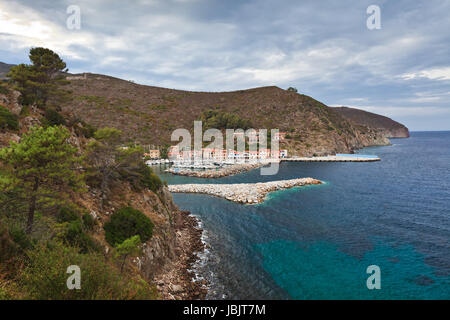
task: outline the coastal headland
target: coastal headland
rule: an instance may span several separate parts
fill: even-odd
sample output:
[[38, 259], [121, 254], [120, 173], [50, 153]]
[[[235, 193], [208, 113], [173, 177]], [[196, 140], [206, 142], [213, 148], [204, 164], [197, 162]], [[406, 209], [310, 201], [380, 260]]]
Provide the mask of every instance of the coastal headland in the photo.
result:
[[225, 184], [192, 184], [170, 185], [168, 187], [169, 191], [175, 193], [193, 193], [206, 194], [224, 198], [230, 201], [245, 204], [256, 204], [264, 201], [268, 193], [275, 191], [287, 189], [295, 187], [311, 185], [318, 185], [323, 183], [322, 181], [311, 178], [302, 178], [296, 179], [255, 183]]

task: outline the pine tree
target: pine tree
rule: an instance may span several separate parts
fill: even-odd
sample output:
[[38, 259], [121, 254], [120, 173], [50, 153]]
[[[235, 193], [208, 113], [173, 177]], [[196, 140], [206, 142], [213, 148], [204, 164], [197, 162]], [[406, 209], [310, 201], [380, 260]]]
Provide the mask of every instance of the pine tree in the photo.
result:
[[79, 190], [83, 185], [82, 175], [77, 172], [79, 165], [79, 159], [76, 155], [77, 149], [67, 141], [70, 135], [69, 131], [62, 127], [40, 128], [32, 128], [28, 134], [24, 135], [19, 143], [12, 142], [9, 147], [0, 150], [0, 158], [5, 170], [0, 171], [0, 188], [6, 193], [19, 194], [24, 197], [27, 204], [26, 230], [27, 234], [31, 233], [36, 210], [59, 206], [66, 203], [69, 190]]
[[21, 93], [20, 100], [21, 104], [28, 105], [35, 104], [41, 107], [45, 105], [51, 93], [57, 91], [56, 86], [60, 72], [67, 72], [66, 64], [56, 53], [49, 49], [40, 47], [30, 49], [29, 57], [32, 64], [30, 65], [22, 64], [12, 67], [7, 75], [17, 90]]

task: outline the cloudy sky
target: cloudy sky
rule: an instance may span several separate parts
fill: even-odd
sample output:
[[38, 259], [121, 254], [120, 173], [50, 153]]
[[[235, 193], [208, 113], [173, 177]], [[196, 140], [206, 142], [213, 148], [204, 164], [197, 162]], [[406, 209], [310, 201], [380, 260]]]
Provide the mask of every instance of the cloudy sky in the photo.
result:
[[[86, 1], [22, 0], [14, 1], [0, 0], [0, 61], [8, 63], [28, 62], [27, 54], [30, 47], [45, 46], [59, 53], [65, 60], [71, 72], [91, 72], [111, 75], [144, 84], [197, 91], [225, 91], [271, 85], [286, 88], [290, 86], [331, 106], [343, 105], [356, 107], [389, 116], [405, 124], [412, 130], [450, 130], [450, 0], [405, 1], [401, 0], [311, 0], [137, 0], [133, 1], [95, 0]], [[368, 30], [366, 21], [369, 16], [366, 11], [369, 5], [378, 5], [381, 10], [381, 29]], [[79, 5], [81, 16], [81, 30], [67, 29], [68, 5]]]

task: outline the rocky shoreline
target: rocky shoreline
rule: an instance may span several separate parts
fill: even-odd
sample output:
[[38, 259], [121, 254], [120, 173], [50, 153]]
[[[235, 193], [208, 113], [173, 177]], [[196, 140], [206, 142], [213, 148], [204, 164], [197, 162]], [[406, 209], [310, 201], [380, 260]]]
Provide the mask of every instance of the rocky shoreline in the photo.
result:
[[181, 211], [176, 220], [176, 241], [178, 245], [175, 259], [167, 264], [162, 271], [157, 274], [153, 279], [156, 284], [162, 300], [200, 300], [205, 299], [208, 289], [207, 290], [208, 283], [204, 280], [194, 281], [195, 275], [191, 270], [199, 258], [197, 254], [205, 250], [205, 245], [202, 241], [202, 236], [203, 230], [199, 227], [199, 223], [198, 219], [192, 216], [189, 211]]
[[248, 163], [236, 164], [216, 170], [195, 171], [187, 169], [185, 170], [180, 170], [175, 168], [171, 168], [165, 171], [176, 175], [187, 176], [201, 178], [219, 178], [234, 175], [262, 167], [269, 163], [264, 162], [262, 163]]
[[275, 181], [260, 183], [223, 184], [191, 184], [171, 185], [167, 186], [170, 192], [179, 193], [195, 193], [206, 194], [224, 198], [231, 201], [244, 204], [255, 204], [263, 202], [265, 199], [267, 194], [274, 191], [287, 189], [300, 186], [323, 184], [322, 181], [311, 178], [301, 178], [298, 179]]

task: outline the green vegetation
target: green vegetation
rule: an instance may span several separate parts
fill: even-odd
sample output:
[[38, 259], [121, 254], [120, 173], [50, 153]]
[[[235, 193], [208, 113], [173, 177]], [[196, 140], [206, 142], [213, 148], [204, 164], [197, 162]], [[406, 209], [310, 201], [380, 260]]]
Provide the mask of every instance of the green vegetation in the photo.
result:
[[165, 105], [152, 105], [148, 108], [151, 110], [158, 111], [165, 111], [167, 110], [167, 106]]
[[94, 136], [96, 140], [89, 143], [86, 159], [89, 167], [88, 180], [88, 184], [100, 187], [102, 200], [107, 192], [111, 181], [118, 179], [129, 181], [135, 189], [149, 188], [156, 193], [162, 186], [160, 179], [153, 172], [149, 167], [144, 164], [141, 158], [143, 151], [142, 147], [129, 145], [123, 148], [121, 131], [113, 128], [103, 128], [96, 131]]
[[20, 112], [20, 116], [22, 117], [26, 117], [29, 116], [30, 112], [30, 106], [26, 105], [25, 105], [23, 106], [22, 107], [22, 108]]
[[106, 98], [102, 96], [89, 96], [84, 95], [77, 97], [78, 100], [82, 100], [100, 107], [105, 107], [108, 105], [106, 101]]
[[124, 264], [125, 266], [126, 258], [129, 256], [136, 256], [140, 255], [142, 251], [140, 247], [141, 243], [140, 237], [141, 236], [137, 235], [125, 240], [120, 244], [117, 245], [115, 249], [115, 254], [114, 252], [115, 258], [116, 258], [121, 260], [120, 267], [120, 271], [123, 272]]
[[298, 93], [298, 90], [294, 87], [289, 87], [287, 90], [287, 91], [292, 92]]
[[[45, 112], [40, 120], [44, 127], [32, 127], [21, 137], [20, 141], [0, 150], [0, 244], [0, 299], [157, 299], [156, 287], [143, 279], [133, 264], [127, 264], [127, 258], [141, 253], [141, 241], [147, 241], [152, 236], [153, 224], [142, 212], [127, 207], [117, 211], [105, 226], [105, 233], [115, 247], [109, 254], [102, 250], [105, 243], [97, 225], [97, 220], [89, 212], [87, 206], [99, 211], [98, 204], [111, 200], [109, 191], [114, 187], [125, 185], [124, 180], [137, 190], [150, 189], [158, 193], [164, 184], [142, 160], [142, 148], [130, 145], [125, 145], [119, 130], [108, 128], [97, 130], [77, 117], [65, 119], [58, 102], [66, 98], [65, 93], [58, 89], [58, 84], [65, 84], [60, 78], [60, 71], [64, 71], [65, 64], [53, 51], [42, 48], [35, 48], [30, 51], [31, 65], [20, 65], [11, 69], [10, 76], [15, 89], [21, 92], [20, 101], [23, 105], [20, 117], [28, 116], [35, 105]], [[20, 118], [4, 107], [0, 105], [0, 129], [18, 130]], [[66, 283], [69, 276], [66, 269], [72, 265], [80, 266], [82, 274], [81, 289], [68, 290]], [[104, 97], [88, 97], [87, 101], [110, 106]], [[72, 142], [76, 136], [84, 136], [91, 139], [86, 147], [84, 139]], [[120, 99], [119, 104], [130, 104], [131, 100]], [[87, 194], [86, 182], [93, 192]], [[129, 272], [124, 272], [125, 265], [129, 267]], [[102, 190], [100, 196], [96, 189]]]
[[135, 168], [123, 177], [127, 180], [130, 181], [135, 189], [138, 190], [145, 188], [149, 189], [156, 193], [161, 189], [163, 184], [159, 177], [153, 172], [153, 170], [142, 162], [138, 162], [136, 168]]
[[65, 62], [53, 51], [45, 48], [37, 47], [30, 50], [29, 58], [32, 63], [31, 65], [21, 64], [12, 67], [7, 75], [14, 86], [14, 88], [21, 93], [20, 100], [20, 104], [27, 105], [35, 104], [39, 106], [44, 106], [49, 98], [50, 94], [54, 94], [57, 90], [56, 85], [61, 78], [58, 74], [61, 72], [67, 71]]
[[1, 84], [0, 85], [0, 94], [8, 95], [9, 93], [9, 91], [7, 87]]
[[[76, 148], [66, 142], [70, 134], [68, 130], [62, 127], [50, 127], [46, 128], [32, 128], [28, 134], [24, 135], [19, 143], [12, 142], [9, 148], [0, 149], [0, 158], [7, 170], [3, 171], [0, 180], [0, 188], [6, 192], [18, 192], [24, 197], [28, 207], [26, 233], [31, 234], [36, 210], [57, 206], [65, 204], [69, 190], [78, 190], [82, 186], [81, 175], [74, 170], [79, 160], [76, 156]], [[57, 197], [50, 191], [56, 186], [61, 186]]]
[[169, 144], [165, 144], [161, 147], [160, 151], [160, 155], [162, 159], [167, 159], [169, 158], [168, 154], [170, 145]]
[[[146, 282], [140, 278], [134, 279], [120, 274], [120, 271], [105, 262], [103, 255], [95, 253], [87, 254], [82, 254], [75, 248], [65, 246], [58, 242], [50, 242], [42, 242], [34, 248], [26, 252], [26, 257], [33, 263], [29, 263], [20, 274], [20, 283], [27, 293], [27, 298], [47, 300], [64, 299], [78, 299], [82, 300], [91, 299], [152, 299], [156, 298], [156, 290]], [[67, 279], [69, 275], [66, 272], [69, 265], [75, 265], [79, 266], [82, 273], [82, 284], [80, 290], [68, 290], [66, 284]]]
[[151, 238], [153, 227], [151, 220], [140, 211], [129, 207], [124, 208], [120, 209], [112, 215], [110, 220], [104, 225], [106, 241], [113, 246], [116, 246], [124, 242], [125, 240], [139, 234], [140, 239], [144, 242]]
[[46, 108], [45, 111], [44, 116], [46, 120], [46, 125], [51, 126], [55, 126], [64, 125], [67, 123], [66, 122], [63, 116], [55, 110], [51, 108]]
[[228, 129], [242, 129], [246, 130], [252, 127], [250, 120], [240, 118], [238, 114], [229, 113], [213, 110], [207, 110], [202, 113], [201, 119], [203, 122], [203, 126], [204, 130], [208, 129], [213, 128], [221, 130]]
[[5, 107], [1, 105], [0, 106], [0, 129], [3, 129], [18, 130], [19, 128], [18, 116], [12, 113]]
[[88, 230], [92, 230], [96, 224], [96, 222], [94, 218], [88, 213], [85, 213], [82, 217], [82, 219], [84, 227]]

